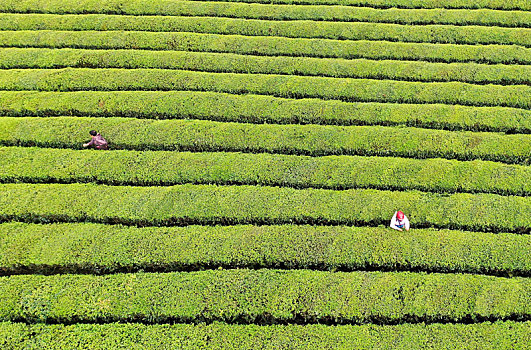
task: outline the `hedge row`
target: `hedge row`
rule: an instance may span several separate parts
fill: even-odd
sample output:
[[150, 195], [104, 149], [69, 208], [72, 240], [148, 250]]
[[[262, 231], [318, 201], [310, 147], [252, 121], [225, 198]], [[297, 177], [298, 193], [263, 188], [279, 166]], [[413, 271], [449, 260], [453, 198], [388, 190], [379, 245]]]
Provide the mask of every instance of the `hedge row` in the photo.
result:
[[35, 48], [0, 48], [0, 69], [27, 68], [126, 68], [131, 69], [142, 68], [178, 69], [199, 71], [245, 73], [282, 74], [310, 76], [324, 76], [340, 78], [366, 78], [432, 82], [433, 81], [455, 81], [484, 84], [488, 83], [505, 84], [524, 84], [531, 85], [531, 65], [488, 65], [472, 63], [434, 63], [410, 61], [376, 60], [359, 59], [355, 60], [310, 58], [306, 57], [284, 57], [254, 56], [224, 53], [213, 53], [174, 51], [112, 50], [57, 49]]
[[515, 195], [531, 195], [531, 167], [480, 161], [464, 162], [440, 159], [428, 159], [422, 160], [401, 158], [341, 156], [310, 157], [286, 155], [230, 153], [182, 153], [159, 151], [137, 152], [133, 151], [83, 152], [64, 149], [50, 149], [9, 147], [0, 149], [0, 183], [17, 182], [44, 183], [50, 182], [69, 183], [82, 183], [93, 182], [114, 185], [172, 185], [188, 183], [199, 184], [237, 184], [337, 189], [360, 188], [372, 188], [388, 190], [418, 190], [438, 192], [456, 192], [493, 193]]
[[[52, 91], [118, 91], [122, 90], [135, 91], [169, 91], [173, 90], [222, 92], [236, 94], [244, 94], [248, 93], [288, 98], [309, 98], [332, 99], [354, 102], [411, 103], [424, 104], [456, 104], [476, 106], [503, 106], [527, 109], [531, 109], [531, 86], [525, 85], [510, 86], [492, 85], [478, 85], [456, 82], [427, 83], [366, 79], [291, 76], [281, 75], [200, 72], [176, 70], [152, 69], [115, 69], [66, 68], [62, 69], [19, 69], [3, 70], [0, 79], [0, 90], [18, 91], [23, 90]], [[522, 111], [517, 109], [501, 110], [513, 118], [521, 114], [524, 121], [531, 121], [531, 111]]]
[[[230, 0], [230, 2], [277, 4], [341, 5], [350, 6], [359, 6], [379, 8], [419, 8], [430, 9], [434, 8], [459, 9], [479, 9], [483, 8], [507, 10], [531, 10], [531, 4], [526, 0], [401, 0]], [[65, 13], [71, 9], [80, 9], [83, 13], [90, 12], [97, 7], [98, 11], [121, 14], [136, 9], [157, 9], [151, 11], [168, 12], [179, 6], [180, 0], [131, 0], [124, 3], [119, 0], [108, 0], [95, 2], [90, 0], [27, 0], [23, 1], [13, 0], [4, 0], [0, 5], [0, 12], [20, 12], [24, 13], [37, 12], [49, 13], [50, 12]], [[208, 3], [214, 3], [218, 0], [207, 0]]]
[[450, 349], [457, 348], [465, 350], [524, 350], [531, 346], [527, 336], [531, 330], [531, 322], [488, 322], [473, 324], [404, 324], [393, 326], [365, 325], [347, 325], [337, 326], [315, 325], [232, 325], [216, 322], [212, 324], [196, 324], [150, 325], [126, 323], [58, 325], [11, 323], [6, 322], [0, 323], [0, 346], [9, 349], [32, 348], [56, 350], [71, 349], [163, 349], [167, 348], [184, 349], [269, 349], [273, 350], [286, 349], [321, 349], [370, 350], [375, 348], [382, 349]]
[[91, 14], [87, 15], [23, 14], [0, 14], [0, 30], [22, 30], [123, 31], [176, 32], [189, 32], [215, 34], [232, 34], [247, 36], [274, 36], [292, 38], [316, 38], [342, 40], [383, 40], [405, 42], [465, 44], [495, 44], [531, 46], [531, 28], [513, 28], [474, 26], [428, 25], [417, 26], [383, 23], [303, 21], [276, 21], [211, 17], [142, 16], [110, 15]]
[[334, 100], [308, 99], [289, 99], [260, 95], [242, 95], [208, 92], [184, 91], [157, 92], [129, 91], [98, 92], [92, 91], [70, 92], [0, 91], [0, 115], [16, 117], [31, 116], [41, 117], [66, 115], [100, 117], [130, 117], [146, 119], [182, 119], [186, 118], [251, 123], [344, 125], [402, 125], [437, 129], [483, 131], [497, 131], [513, 133], [531, 133], [531, 119], [527, 110], [498, 107], [470, 107], [457, 105], [427, 104], [351, 103]]
[[299, 189], [253, 186], [182, 185], [163, 187], [136, 187], [81, 184], [1, 184], [0, 189], [0, 220], [14, 220], [38, 222], [75, 222], [116, 223], [143, 226], [156, 226], [206, 224], [275, 224], [294, 223], [346, 225], [371, 224], [387, 224], [398, 207], [408, 214], [413, 227], [432, 227], [481, 231], [530, 233], [531, 197], [503, 196], [492, 194], [437, 194], [413, 191], [403, 192], [357, 189], [339, 191], [319, 189]]
[[392, 23], [401, 24], [441, 24], [464, 25], [478, 25], [512, 27], [531, 27], [531, 15], [524, 11], [502, 11], [486, 9], [475, 10], [419, 9], [378, 9], [367, 7], [329, 6], [318, 5], [298, 6], [249, 3], [186, 1], [154, 1], [148, 2], [130, 1], [123, 3], [116, 1], [94, 2], [64, 1], [59, 5], [46, 0], [33, 7], [5, 8], [0, 3], [0, 9], [5, 11], [31, 13], [80, 14], [150, 15], [203, 16], [276, 20], [313, 20], [330, 21]]
[[282, 125], [262, 125], [180, 120], [167, 120], [163, 121], [117, 118], [72, 118], [68, 117], [46, 118], [15, 118], [1, 117], [0, 122], [0, 144], [81, 149], [81, 144], [89, 139], [88, 131], [94, 129], [100, 131], [110, 142], [112, 149], [189, 151], [203, 152], [208, 151], [226, 151], [259, 152], [321, 156], [332, 155], [394, 156], [420, 158], [453, 158], [461, 160], [469, 160], [478, 159], [527, 164], [531, 153], [531, 135], [505, 135], [494, 133], [451, 132], [447, 131], [410, 128], [372, 127], [357, 127]]
[[168, 271], [226, 267], [273, 268], [339, 270], [347, 271], [368, 269], [480, 273], [507, 276], [519, 275], [531, 277], [531, 235], [478, 233], [459, 231], [414, 229], [409, 232], [398, 232], [388, 228], [312, 226], [198, 226], [155, 228], [142, 228], [95, 224], [59, 224], [39, 225], [12, 222], [0, 225], [0, 274], [27, 273], [37, 274], [64, 273], [115, 273], [121, 271]]
[[83, 275], [23, 275], [0, 277], [0, 321], [51, 322], [69, 323], [76, 322], [92, 322], [139, 321], [148, 323], [222, 321], [228, 322], [272, 324], [284, 322], [350, 324], [374, 322], [385, 323], [453, 321], [457, 322], [514, 319], [528, 321], [531, 317], [531, 280], [523, 278], [506, 278], [476, 275], [366, 272], [336, 273], [314, 271], [242, 270], [187, 272], [161, 274], [157, 273], [120, 274], [103, 276]]
[[483, 63], [531, 64], [531, 49], [513, 45], [463, 45], [391, 42], [385, 41], [342, 41], [326, 39], [299, 39], [276, 37], [260, 37], [190, 33], [169, 33], [109, 31], [102, 32], [86, 31], [41, 31], [0, 31], [0, 47], [34, 47], [57, 48], [112, 49], [179, 50], [183, 51], [224, 52], [270, 56], [284, 55], [289, 56], [330, 57], [351, 59], [356, 58], [383, 59], [418, 60], [438, 62], [467, 62], [471, 61]]

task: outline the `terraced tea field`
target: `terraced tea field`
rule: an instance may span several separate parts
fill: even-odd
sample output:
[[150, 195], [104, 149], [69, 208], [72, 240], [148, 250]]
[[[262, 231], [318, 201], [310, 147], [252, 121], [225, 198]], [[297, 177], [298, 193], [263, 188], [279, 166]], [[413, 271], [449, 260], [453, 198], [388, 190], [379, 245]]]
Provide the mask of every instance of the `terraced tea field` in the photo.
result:
[[[145, 0], [0, 0], [0, 349], [531, 349], [531, 1], [525, 0], [235, 0], [229, 1]], [[110, 151], [82, 149], [93, 128], [110, 142]], [[388, 227], [395, 210], [405, 211], [413, 230], [401, 233]]]

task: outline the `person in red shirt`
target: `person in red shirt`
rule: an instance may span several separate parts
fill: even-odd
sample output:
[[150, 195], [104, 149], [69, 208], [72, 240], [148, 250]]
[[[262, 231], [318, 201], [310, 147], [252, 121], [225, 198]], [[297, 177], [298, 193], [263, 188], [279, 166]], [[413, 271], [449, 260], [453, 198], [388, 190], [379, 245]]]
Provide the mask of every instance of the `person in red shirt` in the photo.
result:
[[95, 149], [102, 150], [107, 150], [108, 148], [108, 142], [98, 133], [94, 130], [92, 130], [88, 133], [90, 134], [92, 138], [90, 142], [83, 144], [83, 147], [94, 147]]

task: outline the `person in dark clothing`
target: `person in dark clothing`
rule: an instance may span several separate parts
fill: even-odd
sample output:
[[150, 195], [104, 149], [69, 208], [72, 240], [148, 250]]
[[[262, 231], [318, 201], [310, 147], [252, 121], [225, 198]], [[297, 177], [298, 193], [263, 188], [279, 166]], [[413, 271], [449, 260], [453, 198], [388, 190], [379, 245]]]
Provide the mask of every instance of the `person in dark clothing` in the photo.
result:
[[94, 130], [91, 130], [89, 133], [92, 137], [91, 141], [85, 144], [83, 144], [83, 147], [92, 147], [99, 150], [107, 150], [108, 148], [108, 142], [98, 133]]

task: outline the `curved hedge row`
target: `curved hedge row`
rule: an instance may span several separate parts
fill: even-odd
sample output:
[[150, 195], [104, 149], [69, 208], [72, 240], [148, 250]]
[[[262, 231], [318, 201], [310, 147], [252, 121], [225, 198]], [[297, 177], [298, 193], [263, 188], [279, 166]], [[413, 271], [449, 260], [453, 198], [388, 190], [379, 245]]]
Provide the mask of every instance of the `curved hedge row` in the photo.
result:
[[384, 125], [391, 126], [400, 125], [450, 130], [495, 131], [515, 133], [531, 133], [530, 112], [526, 110], [498, 107], [475, 107], [435, 104], [350, 103], [336, 100], [306, 99], [288, 99], [262, 95], [240, 95], [210, 92], [186, 91], [151, 92], [137, 91], [120, 91], [106, 92], [84, 91], [72, 92], [0, 91], [0, 115], [17, 117], [30, 116], [42, 117], [67, 115], [101, 117], [129, 117], [147, 119], [196, 119], [250, 123], [345, 125]]
[[39, 31], [0, 31], [0, 47], [82, 48], [87, 49], [132, 49], [198, 51], [205, 52], [224, 52], [270, 56], [279, 55], [353, 59], [354, 58], [416, 60], [439, 62], [466, 62], [520, 64], [531, 64], [531, 49], [513, 45], [464, 45], [390, 42], [386, 41], [342, 41], [326, 39], [315, 39], [271, 37], [257, 37], [192, 33], [173, 33], [133, 32], [49, 31], [41, 30]]
[[43, 48], [0, 48], [1, 62], [0, 69], [27, 68], [127, 68], [131, 69], [142, 68], [180, 69], [198, 71], [244, 73], [283, 74], [309, 76], [324, 76], [340, 78], [365, 78], [431, 82], [436, 81], [446, 82], [455, 81], [484, 84], [488, 83], [505, 84], [524, 84], [531, 85], [531, 65], [488, 65], [473, 63], [435, 63], [411, 61], [377, 60], [357, 59], [351, 60], [302, 57], [287, 57], [255, 56], [225, 53], [172, 51], [120, 50], [49, 49]]
[[355, 22], [349, 23], [314, 21], [276, 21], [211, 17], [138, 16], [116, 15], [98, 15], [12, 14], [0, 14], [0, 30], [29, 30], [134, 31], [169, 32], [187, 32], [252, 36], [269, 36], [293, 38], [315, 38], [341, 40], [383, 40], [404, 42], [431, 43], [521, 45], [527, 47], [531, 47], [531, 29], [475, 26], [427, 25], [417, 26], [396, 24]]
[[356, 189], [340, 191], [317, 189], [299, 190], [288, 188], [250, 186], [182, 185], [166, 187], [136, 187], [83, 184], [1, 184], [0, 189], [0, 221], [14, 220], [38, 222], [76, 222], [115, 223], [143, 226], [191, 225], [196, 224], [274, 224], [297, 223], [343, 225], [374, 224], [387, 224], [398, 207], [407, 213], [413, 227], [432, 227], [481, 231], [530, 233], [531, 197], [502, 196], [491, 194], [439, 194], [420, 192], [400, 192]]
[[[526, 109], [531, 109], [531, 86], [524, 85], [512, 86], [490, 85], [476, 85], [456, 82], [438, 83], [407, 82], [383, 80], [294, 76], [254, 74], [224, 73], [214, 73], [174, 70], [152, 69], [111, 69], [66, 68], [64, 69], [21, 69], [3, 70], [0, 79], [0, 90], [77, 91], [114, 91], [118, 90], [167, 91], [175, 90], [194, 91], [207, 91], [240, 94], [250, 93], [288, 98], [310, 98], [333, 99], [355, 102], [409, 103], [432, 104], [456, 104], [476, 106], [503, 106]], [[508, 115], [524, 114], [523, 120], [530, 120], [531, 111], [507, 110]]]
[[438, 8], [434, 9], [378, 9], [365, 7], [309, 5], [305, 6], [279, 5], [252, 3], [188, 1], [154, 1], [146, 2], [130, 1], [123, 3], [116, 1], [94, 2], [62, 1], [59, 7], [57, 2], [42, 1], [37, 4], [24, 3], [25, 8], [8, 6], [4, 3], [0, 4], [0, 10], [13, 12], [34, 13], [79, 14], [151, 15], [200, 16], [277, 20], [308, 20], [387, 23], [406, 24], [434, 24], [477, 25], [511, 27], [531, 27], [531, 15], [525, 11], [501, 11], [488, 9], [468, 10], [463, 9], [451, 10]]
[[217, 322], [209, 325], [201, 324], [146, 325], [129, 323], [57, 325], [14, 323], [0, 322], [0, 343], [9, 348], [41, 348], [45, 345], [47, 349], [98, 349], [102, 350], [124, 348], [160, 349], [165, 348], [192, 349], [297, 349], [306, 350], [310, 348], [321, 349], [329, 348], [332, 344], [335, 349], [352, 350], [350, 349], [369, 350], [376, 348], [400, 350], [446, 348], [449, 344], [463, 350], [498, 350], [503, 349], [524, 350], [531, 345], [526, 339], [531, 329], [531, 322], [516, 322], [508, 321], [492, 323], [488, 322], [475, 324], [403, 324], [394, 326], [358, 325], [329, 326], [325, 325], [229, 325]]
[[133, 151], [89, 152], [60, 149], [50, 149], [9, 147], [0, 149], [0, 183], [17, 182], [44, 183], [50, 182], [73, 183], [95, 182], [112, 185], [137, 185], [148, 186], [185, 184], [236, 184], [338, 189], [359, 188], [372, 188], [388, 190], [419, 190], [437, 192], [458, 192], [493, 193], [515, 195], [531, 195], [531, 167], [519, 166], [480, 161], [464, 162], [439, 159], [416, 159], [376, 157], [337, 156], [312, 157], [268, 154], [218, 153], [182, 153], [158, 151], [137, 152]]
[[81, 275], [27, 275], [0, 277], [0, 321], [51, 322], [96, 322], [135, 321], [160, 323], [169, 321], [188, 322], [220, 321], [250, 323], [304, 322], [309, 323], [324, 322], [343, 324], [375, 322], [382, 323], [457, 321], [502, 320], [512, 318], [528, 321], [531, 317], [531, 280], [523, 278], [507, 279], [493, 276], [366, 272], [336, 273], [311, 271], [235, 270], [156, 274], [120, 274], [103, 276]]
[[[305, 4], [316, 5], [320, 4], [333, 5], [363, 6], [379, 8], [422, 8], [426, 9], [435, 8], [451, 8], [474, 9], [483, 8], [509, 10], [531, 10], [531, 6], [527, 0], [411, 0], [230, 0], [230, 2], [278, 4]], [[26, 0], [22, 2], [15, 0], [3, 0], [0, 10], [4, 12], [60, 12], [69, 7], [79, 8], [86, 12], [95, 7], [92, 0], [81, 0], [77, 1], [71, 0]], [[104, 2], [97, 2], [98, 7], [114, 13], [124, 13], [125, 9], [132, 8], [157, 8], [160, 6], [166, 9], [174, 8], [181, 1], [177, 0], [160, 0], [156, 2], [145, 0], [131, 0], [124, 3], [119, 0], [107, 0]], [[207, 2], [215, 2], [219, 0], [207, 0]]]
[[493, 133], [456, 132], [410, 128], [370, 127], [350, 127], [303, 125], [263, 125], [180, 120], [167, 120], [163, 121], [122, 118], [71, 118], [67, 117], [47, 118], [1, 117], [0, 122], [0, 144], [81, 149], [81, 144], [89, 139], [88, 131], [94, 129], [101, 131], [110, 142], [112, 149], [200, 151], [227, 151], [260, 152], [320, 156], [327, 155], [395, 156], [419, 158], [453, 158], [463, 160], [481, 159], [524, 164], [529, 163], [531, 150], [531, 135], [505, 135]]
[[273, 268], [335, 270], [347, 271], [369, 269], [479, 273], [512, 276], [516, 275], [531, 276], [531, 236], [501, 233], [496, 234], [459, 231], [414, 229], [409, 232], [398, 232], [388, 228], [312, 226], [198, 226], [155, 228], [142, 228], [95, 224], [59, 224], [39, 225], [12, 222], [0, 225], [0, 274], [27, 273], [37, 274], [64, 273], [81, 273], [104, 274], [122, 271], [170, 271], [225, 267]]

